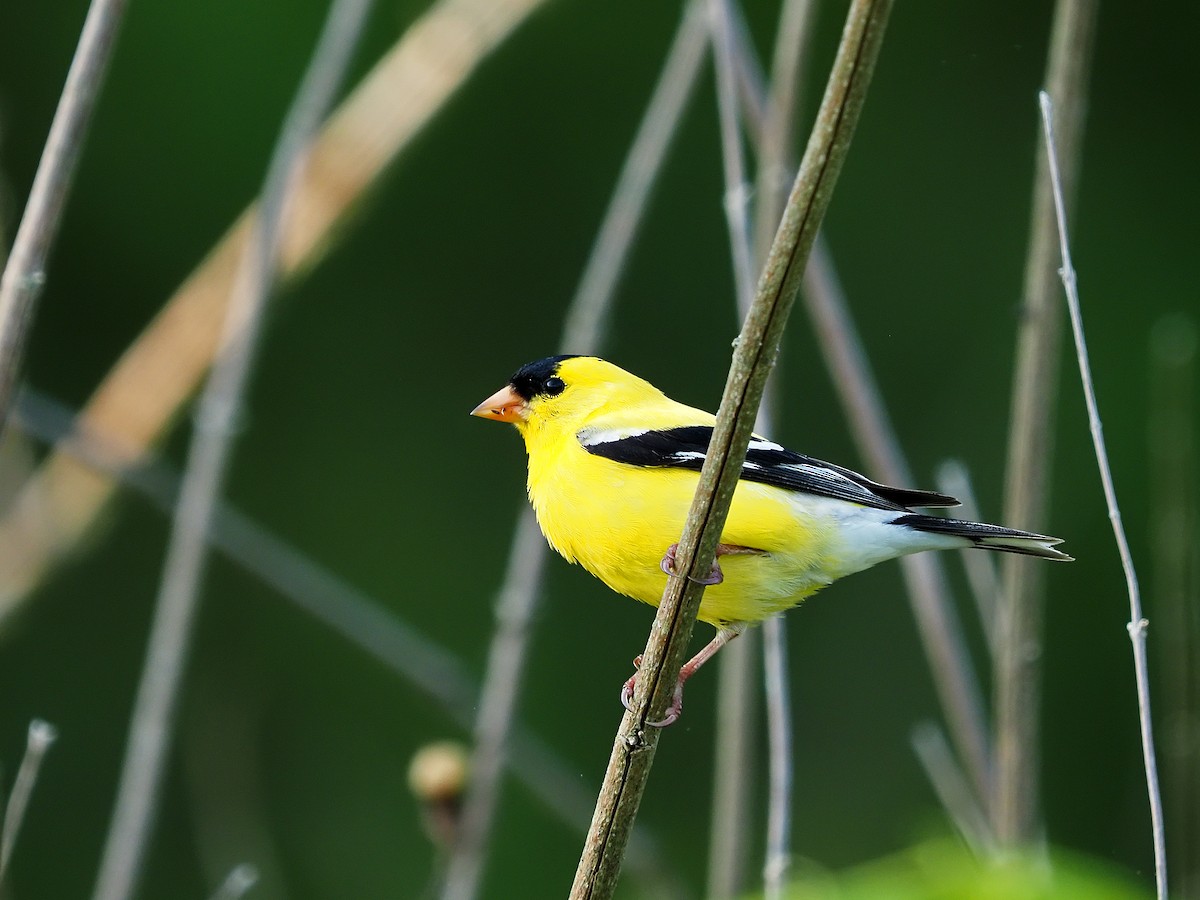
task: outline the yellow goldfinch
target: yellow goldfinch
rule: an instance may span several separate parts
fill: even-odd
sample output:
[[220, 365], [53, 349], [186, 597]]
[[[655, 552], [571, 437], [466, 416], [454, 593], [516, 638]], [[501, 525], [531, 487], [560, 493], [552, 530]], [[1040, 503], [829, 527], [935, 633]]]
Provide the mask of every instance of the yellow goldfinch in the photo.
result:
[[[660, 602], [713, 430], [714, 415], [673, 401], [648, 382], [596, 357], [556, 356], [530, 363], [517, 371], [506, 386], [478, 406], [471, 414], [514, 424], [523, 437], [528, 455], [528, 494], [548, 544], [570, 562], [577, 562], [615, 591], [655, 606]], [[791, 607], [837, 579], [889, 559], [924, 550], [977, 547], [1060, 560], [1072, 558], [1053, 548], [1061, 539], [1002, 527], [914, 513], [909, 507], [948, 507], [959, 502], [943, 494], [884, 486], [846, 468], [816, 460], [756, 436], [751, 441], [698, 617], [718, 628], [718, 635], [682, 669], [673, 704], [662, 724], [670, 724], [681, 712], [683, 682], [722, 646], [749, 626]], [[627, 706], [634, 682], [631, 677], [621, 695]]]

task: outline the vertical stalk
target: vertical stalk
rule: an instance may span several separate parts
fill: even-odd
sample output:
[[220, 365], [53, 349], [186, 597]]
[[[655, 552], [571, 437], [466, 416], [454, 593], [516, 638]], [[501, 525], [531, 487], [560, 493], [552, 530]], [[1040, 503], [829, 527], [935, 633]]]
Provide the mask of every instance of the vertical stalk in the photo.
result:
[[[991, 759], [981, 691], [967, 650], [963, 632], [949, 595], [944, 572], [935, 554], [925, 553], [904, 557], [899, 560], [910, 604], [952, 742], [979, 798], [989, 797]], [[877, 383], [853, 321], [824, 239], [818, 239], [805, 277], [804, 302], [857, 445], [877, 477], [894, 484], [912, 483], [911, 473], [885, 409]]]
[[45, 279], [45, 265], [58, 231], [59, 223], [124, 14], [127, 0], [92, 0], [77, 47], [12, 248], [0, 280], [0, 435], [7, 422], [28, 334]]
[[135, 893], [155, 814], [189, 648], [206, 555], [206, 538], [231, 454], [237, 415], [248, 383], [267, 300], [277, 277], [284, 216], [294, 195], [310, 144], [344, 77], [372, 0], [333, 0], [319, 40], [283, 126], [264, 181], [262, 213], [244, 256], [228, 307], [221, 347], [214, 369], [199, 402], [195, 431], [173, 524], [143, 670], [136, 697], [117, 797], [94, 894], [95, 900], [125, 900]]
[[[747, 827], [753, 773], [752, 754], [758, 682], [750, 675], [757, 659], [758, 633], [750, 632], [719, 656], [714, 782], [709, 843], [707, 897], [711, 900], [727, 900], [743, 893], [749, 833]], [[741, 50], [749, 43], [737, 40], [731, 0], [708, 0], [707, 7], [713, 52], [724, 189], [724, 207], [735, 287], [735, 304], [741, 318], [747, 314], [753, 298], [754, 279], [748, 215], [749, 192], [742, 136], [737, 69]], [[759, 414], [755, 429], [764, 432], [763, 409]]]
[[802, 280], [804, 268], [854, 132], [878, 54], [891, 5], [887, 0], [856, 0], [852, 3], [821, 108], [751, 309], [738, 340], [710, 445], [676, 556], [677, 576], [669, 578], [645, 651], [631, 707], [622, 719], [570, 896], [574, 898], [609, 898], [615, 890], [628, 838], [645, 789], [661, 730], [646, 723], [660, 716], [672, 699], [703, 592], [703, 577], [710, 569], [741, 469], [766, 380], [774, 364], [786, 321]]
[[[474, 732], [475, 743], [470, 761], [470, 779], [463, 804], [459, 834], [448, 861], [441, 896], [447, 900], [470, 900], [479, 894], [532, 630], [532, 622], [540, 599], [542, 576], [548, 551], [532, 512], [526, 505], [519, 519], [502, 588], [496, 601], [496, 620]], [[617, 285], [667, 153], [700, 75], [707, 32], [700, 2], [691, 2], [686, 8], [661, 73], [623, 167], [579, 285], [567, 311], [560, 345], [566, 353], [594, 353], [605, 341]]]
[[[1044, 140], [1039, 138], [1028, 250], [1013, 383], [1003, 520], [1021, 528], [1046, 531], [1048, 462], [1051, 458], [1062, 313], [1058, 305], [1058, 251]], [[997, 619], [997, 653], [994, 660], [995, 776], [990, 812], [1001, 847], [1031, 842], [1038, 833], [1037, 793], [1042, 597], [1045, 568], [1011, 554], [1002, 563], [1003, 591]], [[1057, 0], [1044, 82], [1061, 107], [1058, 131], [1067, 215], [1072, 207], [1082, 144], [1086, 94], [1097, 0]]]
[[1125, 625], [1132, 644], [1143, 758], [1152, 828], [1157, 899], [1167, 900], [1167, 866], [1163, 812], [1153, 733], [1146, 643], [1149, 622], [1143, 615], [1139, 585], [1118, 504], [1100, 418], [1083, 328], [1076, 276], [1071, 259], [1065, 203], [1057, 161], [1051, 97], [1042, 90], [1040, 101], [1062, 265], [1060, 271], [1068, 307], [1072, 332], [1094, 450], [1108, 513], [1126, 582], [1131, 620]]

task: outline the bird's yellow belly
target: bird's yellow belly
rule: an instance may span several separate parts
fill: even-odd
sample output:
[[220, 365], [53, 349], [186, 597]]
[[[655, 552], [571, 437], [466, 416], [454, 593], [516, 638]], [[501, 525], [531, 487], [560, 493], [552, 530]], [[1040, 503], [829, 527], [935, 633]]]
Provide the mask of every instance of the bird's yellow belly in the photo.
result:
[[[699, 476], [694, 472], [671, 469], [641, 469], [590, 456], [569, 467], [530, 465], [530, 495], [542, 530], [551, 545], [569, 561], [577, 562], [616, 591], [657, 607], [668, 579], [659, 565], [665, 552], [680, 537]], [[721, 542], [762, 551], [754, 554], [723, 555], [718, 560], [724, 575], [723, 583], [706, 588], [698, 618], [715, 625], [741, 621], [758, 621], [794, 605], [832, 580], [830, 558], [835, 535], [832, 523], [808, 514], [784, 492], [744, 481], [738, 485]]]

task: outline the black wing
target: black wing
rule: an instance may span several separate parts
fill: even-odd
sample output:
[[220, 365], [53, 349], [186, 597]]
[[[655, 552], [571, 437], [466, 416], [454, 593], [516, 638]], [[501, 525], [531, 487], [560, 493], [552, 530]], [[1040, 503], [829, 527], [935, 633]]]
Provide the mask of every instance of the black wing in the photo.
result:
[[[943, 507], [960, 505], [956, 499], [936, 492], [902, 489], [879, 484], [854, 471], [800, 454], [764, 439], [754, 438], [750, 444], [740, 478], [744, 480], [848, 501], [875, 508], [901, 511], [913, 507]], [[632, 434], [584, 428], [576, 437], [587, 452], [624, 464], [645, 467], [678, 468], [698, 471], [702, 468], [713, 430], [712, 426], [688, 426]]]

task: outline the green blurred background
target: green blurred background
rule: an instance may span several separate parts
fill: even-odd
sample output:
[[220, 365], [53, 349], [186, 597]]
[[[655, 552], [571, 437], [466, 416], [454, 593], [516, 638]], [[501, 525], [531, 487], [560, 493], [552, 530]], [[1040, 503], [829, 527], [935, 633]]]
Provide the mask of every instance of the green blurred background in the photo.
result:
[[[399, 160], [321, 263], [274, 304], [226, 494], [233, 503], [482, 671], [496, 590], [523, 495], [524, 457], [516, 435], [465, 415], [524, 362], [550, 353], [617, 172], [679, 18], [680, 5], [552, 1], [490, 58]], [[864, 117], [829, 214], [827, 235], [886, 399], [922, 487], [950, 455], [970, 466], [985, 516], [999, 517], [1011, 370], [1050, 3], [897, 4]], [[233, 565], [215, 557], [209, 571], [181, 717], [142, 896], [207, 897], [236, 861], [264, 867], [252, 897], [418, 897], [434, 860], [404, 778], [409, 757], [428, 740], [463, 735], [427, 697]], [[316, 0], [216, 0], [206, 3], [132, 3], [50, 269], [26, 367], [29, 383], [76, 408], [253, 195], [326, 6]], [[1197, 4], [1178, 1], [1151, 7], [1117, 3], [1101, 7], [1074, 245], [1105, 432], [1152, 623], [1157, 613], [1149, 527], [1158, 503], [1149, 474], [1150, 335], [1163, 315], [1197, 313]], [[0, 638], [0, 758], [8, 787], [32, 716], [59, 728], [13, 863], [13, 897], [81, 897], [90, 890], [108, 820], [166, 540], [166, 519], [142, 499], [122, 494], [88, 544], [57, 570]], [[796, 743], [795, 853], [836, 869], [893, 852], [948, 827], [908, 744], [909, 728], [938, 710], [895, 563], [843, 581], [788, 617]], [[1123, 585], [1095, 469], [1073, 359], [1064, 354], [1050, 529], [1079, 562], [1048, 568], [1042, 760], [1046, 830], [1051, 842], [1125, 868], [1150, 885], [1152, 864]], [[693, 101], [622, 287], [607, 356], [695, 406], [716, 407], [736, 332], [711, 76]], [[645, 638], [650, 612], [553, 559], [520, 714], [589, 786], [599, 782], [620, 713], [616, 694]], [[14, 231], [83, 17], [84, 2], [8, 3], [0, 14], [0, 167], [4, 234]], [[692, 891], [703, 887], [711, 789], [715, 671], [690, 685], [688, 712], [663, 740], [642, 814]], [[509, 781], [484, 890], [488, 897], [562, 896], [582, 841]], [[862, 469], [802, 311], [787, 334], [778, 439], [811, 454]], [[378, 3], [356, 70], [362, 74], [427, 4]], [[818, 96], [845, 13], [844, 3], [823, 3], [807, 98]], [[778, 4], [747, 3], [759, 50], [769, 49]], [[163, 450], [178, 463], [190, 430], [183, 420]], [[970, 617], [960, 565], [946, 557], [965, 616]], [[1164, 661], [1152, 626], [1151, 663]]]

